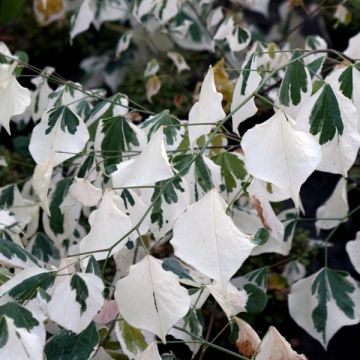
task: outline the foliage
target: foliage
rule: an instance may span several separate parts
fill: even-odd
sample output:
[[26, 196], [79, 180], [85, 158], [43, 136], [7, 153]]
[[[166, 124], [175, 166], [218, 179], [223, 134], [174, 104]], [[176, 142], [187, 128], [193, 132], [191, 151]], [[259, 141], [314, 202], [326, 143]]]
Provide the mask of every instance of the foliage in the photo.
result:
[[[352, 26], [351, 13], [357, 2], [343, 2], [334, 8], [300, 1], [285, 1], [274, 38], [250, 24], [252, 11], [265, 18], [271, 16], [271, 1], [230, 1], [225, 9], [222, 1], [148, 0], [34, 0], [32, 10], [22, 1], [0, 1], [0, 20], [5, 29], [31, 10], [41, 25], [66, 27], [74, 50], [93, 31], [111, 31], [118, 41], [95, 56], [83, 59], [80, 65], [85, 74], [81, 83], [63, 79], [51, 66], [39, 69], [31, 64], [32, 49], [14, 49], [0, 41], [0, 177], [0, 359], [176, 359], [176, 355], [157, 345], [172, 343], [170, 336], [188, 347], [193, 356], [203, 359], [208, 347], [239, 359], [303, 359], [273, 325], [260, 338], [250, 324], [275, 302], [282, 304], [289, 287], [288, 310], [293, 320], [325, 348], [341, 327], [360, 323], [360, 288], [350, 273], [329, 267], [328, 251], [334, 232], [360, 208], [348, 205], [348, 189], [360, 144], [360, 47], [360, 34], [353, 36], [344, 52], [329, 48], [325, 39], [316, 34], [301, 39], [301, 47], [294, 46], [291, 16], [309, 8], [316, 15], [323, 11], [335, 26]], [[305, 213], [300, 189], [316, 170], [340, 176], [334, 190], [312, 218]], [[318, 230], [329, 231], [324, 241], [311, 242], [301, 225], [311, 221]], [[345, 245], [354, 270], [359, 270], [359, 236]], [[229, 324], [235, 345], [232, 349], [214, 343]], [[215, 312], [227, 325], [209, 342]], [[315, 253], [323, 252], [325, 261], [320, 269], [309, 266]]]

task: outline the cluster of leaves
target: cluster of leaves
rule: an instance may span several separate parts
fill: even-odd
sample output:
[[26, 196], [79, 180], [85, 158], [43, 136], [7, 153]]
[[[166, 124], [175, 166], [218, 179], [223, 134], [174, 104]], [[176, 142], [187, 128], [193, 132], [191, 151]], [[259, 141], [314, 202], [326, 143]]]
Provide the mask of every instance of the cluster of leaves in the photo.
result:
[[[28, 149], [36, 165], [32, 174], [20, 184], [10, 183], [0, 189], [0, 358], [5, 359], [63, 359], [114, 359], [124, 356], [130, 359], [175, 359], [175, 354], [159, 354], [158, 342], [166, 343], [171, 336], [185, 343], [195, 357], [202, 345], [222, 348], [202, 338], [205, 326], [200, 311], [211, 297], [222, 310], [232, 327], [238, 331], [236, 343], [239, 353], [224, 349], [227, 353], [242, 359], [305, 359], [304, 355], [297, 354], [274, 326], [261, 339], [248, 323], [236, 316], [240, 313], [258, 314], [266, 307], [269, 267], [263, 267], [239, 276], [239, 270], [248, 258], [262, 254], [274, 253], [289, 257], [283, 275], [291, 286], [288, 300], [290, 316], [325, 348], [333, 336], [342, 326], [360, 323], [360, 288], [348, 273], [325, 266], [314, 274], [308, 274], [302, 261], [291, 257], [293, 235], [302, 208], [300, 188], [315, 170], [342, 175], [333, 193], [317, 211], [315, 224], [318, 229], [332, 230], [324, 245], [325, 253], [331, 235], [357, 208], [350, 212], [347, 197], [347, 175], [354, 163], [360, 146], [360, 91], [359, 34], [351, 39], [344, 54], [329, 48], [320, 36], [308, 36], [302, 50], [258, 42], [232, 12], [226, 13], [212, 2], [138, 0], [130, 3], [124, 0], [59, 2], [61, 12], [73, 11], [71, 39], [88, 29], [92, 22], [98, 28], [104, 20], [136, 21], [132, 29], [121, 36], [117, 50], [118, 56], [127, 51], [139, 25], [154, 34], [160, 27], [182, 49], [213, 51], [221, 47], [227, 64], [241, 62], [238, 76], [227, 79], [233, 86], [216, 89], [216, 78], [225, 73], [219, 67], [209, 67], [186, 120], [180, 119], [167, 109], [157, 113], [136, 104], [121, 92], [108, 97], [102, 88], [90, 90], [79, 84], [63, 80], [48, 66], [32, 79], [33, 91], [21, 86], [18, 78], [24, 66], [34, 71], [19, 54], [12, 54], [4, 43], [0, 43], [0, 123], [6, 133], [11, 134], [10, 123], [35, 121]], [[259, 112], [255, 97], [272, 105], [273, 113], [266, 121], [251, 128], [240, 138], [239, 126]], [[145, 70], [149, 102], [159, 87], [159, 61], [151, 59]], [[356, 271], [360, 271], [359, 257], [360, 239], [347, 242], [347, 252]], [[188, 70], [186, 62], [178, 52], [166, 52], [180, 72]], [[165, 243], [172, 247], [167, 256], [155, 256]], [[266, 14], [266, 0], [262, 6], [255, 2], [252, 9]], [[47, 1], [35, 1], [35, 11], [45, 10]], [[335, 61], [328, 76], [323, 76], [323, 65]], [[138, 124], [134, 120], [138, 113], [148, 117]], [[0, 166], [6, 166], [7, 157], [0, 157]], [[110, 259], [115, 267], [109, 280]], [[227, 107], [223, 107], [224, 94], [229, 96]], [[281, 212], [275, 210], [274, 203], [280, 203]]]

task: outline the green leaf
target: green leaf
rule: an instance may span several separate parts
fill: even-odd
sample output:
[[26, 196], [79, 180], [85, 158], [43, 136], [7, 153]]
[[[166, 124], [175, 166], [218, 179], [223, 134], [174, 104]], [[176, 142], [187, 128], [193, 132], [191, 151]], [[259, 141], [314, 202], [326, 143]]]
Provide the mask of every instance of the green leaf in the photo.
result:
[[90, 359], [92, 353], [94, 352], [98, 345], [99, 340], [99, 336], [94, 322], [91, 322], [89, 326], [79, 334], [76, 334], [70, 331], [62, 330], [50, 338], [45, 347], [45, 353], [48, 360], [86, 360]]
[[[19, 50], [18, 49], [15, 53], [15, 56], [20, 60], [22, 64], [28, 64], [29, 60], [29, 57], [27, 53], [23, 51]], [[23, 71], [24, 67], [25, 66], [17, 66], [15, 70], [15, 73], [16, 77], [20, 76]]]
[[257, 245], [264, 245], [268, 240], [270, 236], [269, 230], [265, 228], [261, 228], [256, 232], [254, 240]]
[[305, 68], [304, 63], [302, 59], [297, 60], [301, 55], [300, 51], [295, 51], [291, 59], [293, 62], [288, 65], [286, 69], [285, 75], [281, 84], [279, 94], [279, 100], [282, 105], [289, 106], [291, 100], [291, 104], [296, 105], [300, 104], [301, 98], [301, 92], [306, 93], [308, 88], [307, 79], [307, 74]]
[[244, 97], [249, 77], [252, 70], [252, 63], [254, 58], [255, 58], [254, 54], [251, 54], [249, 58], [244, 67], [243, 72], [243, 81], [241, 85], [241, 95], [243, 95]]
[[320, 271], [313, 282], [311, 290], [313, 295], [315, 295], [318, 301], [318, 305], [314, 309], [311, 315], [313, 323], [317, 331], [322, 334], [325, 343], [326, 341], [326, 324], [328, 316], [328, 303], [330, 300], [335, 301], [336, 304], [348, 318], [353, 319], [355, 318], [354, 310], [355, 305], [350, 295], [355, 291], [355, 287], [346, 279], [347, 273], [339, 271], [335, 271], [328, 268], [325, 268]]
[[223, 152], [212, 157], [213, 162], [221, 167], [221, 173], [225, 184], [225, 188], [228, 193], [232, 192], [236, 188], [236, 184], [237, 180], [243, 180], [247, 173], [244, 166], [244, 162], [235, 155], [228, 152]]
[[68, 132], [73, 135], [76, 133], [77, 128], [79, 124], [79, 120], [76, 114], [74, 114], [67, 106], [63, 105], [50, 110], [49, 112], [48, 127], [45, 131], [45, 134], [48, 134], [52, 132], [56, 124], [60, 121], [60, 126], [63, 132]]
[[25, 4], [25, 0], [3, 0], [1, 1], [0, 2], [0, 22], [2, 25], [7, 24], [16, 19], [17, 16], [19, 16], [23, 9]]
[[34, 327], [39, 325], [38, 319], [35, 319], [30, 311], [18, 304], [14, 302], [9, 302], [4, 305], [0, 306], [0, 314], [8, 317], [13, 320], [16, 327], [23, 328], [30, 330]]
[[2, 315], [0, 318], [0, 349], [5, 346], [8, 340], [8, 333], [7, 324], [5, 319]]
[[59, 250], [54, 243], [52, 239], [51, 239], [45, 234], [41, 232], [37, 233], [32, 244], [31, 249], [31, 254], [35, 256], [38, 259], [46, 263], [48, 263], [51, 259], [58, 260], [60, 259], [60, 252]]
[[144, 351], [146, 349], [147, 345], [145, 338], [140, 329], [135, 328], [128, 324], [125, 320], [121, 319], [120, 321], [119, 319], [119, 327], [121, 331], [123, 339], [125, 343], [127, 350], [133, 354]]
[[78, 177], [80, 178], [84, 178], [86, 175], [88, 171], [90, 171], [94, 163], [95, 157], [94, 153], [91, 153], [86, 159], [80, 167], [78, 173]]
[[246, 306], [246, 311], [249, 313], [256, 314], [262, 312], [265, 308], [267, 304], [268, 299], [266, 294], [263, 290], [256, 286], [252, 284], [245, 284], [244, 288], [248, 295], [248, 298]]
[[344, 127], [342, 120], [340, 111], [337, 99], [330, 85], [325, 84], [320, 95], [316, 101], [310, 115], [310, 133], [314, 135], [320, 134], [319, 142], [321, 145], [333, 139], [337, 131], [341, 135], [342, 135]]
[[122, 152], [131, 150], [131, 146], [138, 146], [139, 142], [136, 134], [134, 130], [130, 125], [125, 117], [119, 116], [106, 120], [104, 118], [103, 122], [102, 133], [104, 133], [104, 137], [101, 144], [102, 155], [105, 159], [104, 165], [106, 166], [119, 163], [122, 159]]
[[88, 273], [92, 273], [96, 275], [101, 278], [102, 277], [100, 268], [98, 263], [94, 257], [95, 256], [91, 256], [87, 265], [85, 272]]
[[86, 304], [86, 300], [89, 296], [88, 288], [85, 282], [79, 275], [75, 274], [74, 274], [71, 279], [70, 284], [71, 289], [75, 291], [76, 295], [75, 299], [80, 305], [81, 310], [81, 314], [86, 311], [87, 306]]
[[202, 156], [201, 156], [196, 159], [194, 163], [195, 167], [195, 174], [196, 182], [197, 182], [204, 192], [206, 192], [210, 191], [213, 187], [213, 182], [211, 177], [211, 173], [204, 160]]
[[2, 189], [0, 196], [0, 206], [4, 208], [9, 208], [13, 205], [14, 201], [14, 194], [15, 186], [13, 185], [9, 185]]
[[320, 57], [308, 64], [307, 67], [309, 70], [311, 78], [314, 78], [317, 73], [320, 69], [323, 64], [323, 63], [325, 59], [324, 57]]
[[339, 77], [340, 89], [343, 95], [350, 99], [352, 99], [353, 91], [353, 68], [352, 66], [348, 66], [341, 74]]
[[12, 288], [7, 294], [16, 301], [20, 303], [25, 303], [23, 302], [36, 298], [37, 293], [40, 289], [45, 291], [52, 286], [55, 280], [56, 276], [56, 272], [45, 272], [35, 275], [24, 280], [20, 283]]
[[57, 183], [54, 191], [51, 197], [51, 200], [49, 208], [50, 212], [50, 216], [49, 220], [50, 226], [52, 230], [55, 234], [60, 234], [64, 233], [64, 217], [62, 211], [60, 207], [65, 198], [68, 194], [69, 188], [72, 182], [72, 178], [66, 178], [61, 180]]

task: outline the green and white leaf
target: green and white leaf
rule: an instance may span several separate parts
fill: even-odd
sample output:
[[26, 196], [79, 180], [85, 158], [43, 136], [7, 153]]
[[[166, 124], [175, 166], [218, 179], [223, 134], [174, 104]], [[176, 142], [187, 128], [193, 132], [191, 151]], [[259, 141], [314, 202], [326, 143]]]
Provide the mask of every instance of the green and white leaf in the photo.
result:
[[49, 96], [52, 92], [52, 90], [48, 83], [47, 77], [53, 73], [55, 69], [51, 67], [47, 67], [43, 70], [41, 75], [34, 78], [30, 81], [36, 86], [36, 89], [32, 92], [31, 97], [31, 115], [34, 121], [38, 121], [47, 108]]
[[292, 286], [289, 298], [289, 308], [290, 314], [294, 321], [313, 337], [320, 342], [326, 350], [329, 342], [338, 330], [344, 326], [356, 324], [360, 322], [360, 291], [357, 284], [353, 278], [345, 272], [337, 271], [328, 268], [324, 268], [316, 273], [304, 279], [299, 281]]
[[144, 129], [149, 140], [153, 135], [159, 128], [163, 126], [163, 130], [165, 138], [165, 143], [167, 151], [172, 151], [178, 149], [180, 144], [183, 139], [185, 131], [185, 127], [181, 125], [180, 121], [171, 117], [168, 110], [165, 110], [160, 113], [149, 117], [141, 124], [141, 128]]
[[[10, 240], [0, 238], [0, 264], [8, 267], [23, 268], [34, 267], [39, 266], [38, 260], [19, 245]], [[1, 216], [3, 211], [0, 211], [0, 219], [2, 220]]]
[[[314, 53], [304, 57], [304, 61], [310, 71], [311, 78], [313, 78], [317, 75], [320, 75], [324, 63], [326, 59], [327, 55], [326, 53]], [[322, 49], [327, 49], [328, 46], [325, 40], [321, 37], [317, 35], [311, 35], [306, 38], [305, 46], [305, 50], [312, 51]]]
[[134, 359], [138, 355], [142, 353], [147, 347], [149, 343], [147, 342], [145, 337], [141, 330], [133, 327], [127, 323], [123, 318], [117, 321], [115, 328], [116, 335], [119, 342], [122, 350], [130, 359]]
[[321, 150], [322, 159], [316, 170], [338, 174], [346, 176], [349, 169], [354, 163], [360, 144], [360, 136], [358, 127], [358, 113], [352, 101], [333, 88], [330, 84], [326, 84], [319, 90], [315, 94], [311, 96], [307, 103], [300, 111], [296, 119], [296, 128], [311, 134], [322, 145]]
[[37, 360], [42, 358], [43, 350], [45, 341], [45, 337], [42, 341], [34, 331], [30, 331], [23, 327], [16, 326], [16, 322], [12, 318], [2, 314], [4, 316], [0, 316], [0, 355], [1, 359], [31, 360]]
[[190, 298], [186, 289], [180, 286], [178, 277], [171, 272], [167, 271], [162, 268], [162, 261], [148, 255], [136, 264], [131, 266], [129, 274], [117, 282], [115, 293], [115, 299], [118, 305], [120, 313], [127, 322], [133, 327], [149, 331], [157, 335], [165, 343], [165, 338], [171, 327], [188, 312], [190, 305]]
[[241, 181], [244, 180], [247, 174], [244, 164], [243, 160], [238, 157], [235, 153], [221, 152], [211, 158], [213, 162], [221, 168], [222, 181], [224, 185], [225, 190], [228, 194], [231, 193], [237, 193], [241, 186]]
[[18, 303], [22, 304], [26, 303], [31, 300], [35, 299], [39, 291], [45, 292], [51, 288], [55, 280], [56, 274], [55, 272], [49, 272], [44, 269], [36, 267], [25, 269], [18, 273], [12, 278], [0, 287], [0, 304], [4, 304], [12, 300]]
[[30, 223], [32, 219], [36, 214], [38, 210], [38, 205], [33, 201], [24, 198], [20, 192], [17, 185], [13, 184], [14, 185], [8, 185], [0, 188], [0, 204], [1, 208], [9, 210], [15, 217], [20, 227], [23, 228]]
[[53, 156], [53, 166], [56, 166], [68, 159], [81, 152], [89, 139], [89, 133], [83, 120], [69, 108], [63, 105], [46, 112], [42, 115], [40, 122], [33, 130], [29, 146], [29, 150], [33, 158], [37, 164], [41, 164]]
[[147, 193], [151, 193], [151, 197], [149, 203], [153, 203], [152, 210], [150, 216], [150, 229], [156, 240], [162, 238], [166, 233], [172, 229], [175, 221], [186, 209], [190, 202], [190, 193], [188, 183], [180, 178], [177, 179], [167, 186], [158, 199], [157, 198], [162, 190], [162, 186], [165, 186], [166, 181], [156, 183], [156, 187], [154, 190], [144, 189], [143, 196]]
[[279, 101], [278, 105], [292, 118], [295, 118], [299, 110], [307, 101], [311, 95], [312, 89], [312, 85], [310, 73], [306, 67], [299, 51], [295, 51], [290, 60], [291, 61], [286, 68], [285, 74], [280, 86], [279, 93]]
[[101, 279], [97, 275], [89, 273], [77, 273], [70, 276], [61, 276], [56, 279], [51, 299], [48, 305], [48, 314], [50, 319], [66, 329], [78, 334], [87, 328], [97, 313], [103, 305], [104, 301], [103, 294], [104, 286]]
[[55, 242], [45, 234], [41, 232], [39, 232], [33, 236], [26, 248], [32, 255], [43, 263], [55, 265], [59, 262], [60, 258], [60, 251]]
[[248, 100], [245, 104], [241, 106], [239, 110], [236, 110], [238, 106], [244, 102], [247, 97], [254, 92], [259, 85], [261, 81], [261, 76], [257, 72], [257, 57], [254, 55], [250, 55], [245, 61], [242, 67], [242, 70], [239, 77], [236, 82], [231, 105], [231, 111], [236, 111], [232, 116], [232, 128], [233, 132], [239, 135], [238, 127], [242, 122], [256, 114], [258, 110], [255, 104], [254, 97]]

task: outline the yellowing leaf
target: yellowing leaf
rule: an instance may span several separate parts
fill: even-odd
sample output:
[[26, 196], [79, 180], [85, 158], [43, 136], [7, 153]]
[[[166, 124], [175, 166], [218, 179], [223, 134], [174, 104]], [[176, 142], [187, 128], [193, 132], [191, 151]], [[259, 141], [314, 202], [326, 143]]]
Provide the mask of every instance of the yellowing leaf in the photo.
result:
[[152, 97], [156, 95], [159, 91], [161, 87], [161, 82], [158, 76], [154, 75], [153, 75], [147, 80], [146, 87], [146, 95], [147, 99], [151, 104], [152, 102]]

